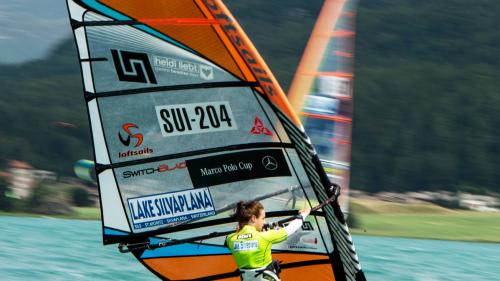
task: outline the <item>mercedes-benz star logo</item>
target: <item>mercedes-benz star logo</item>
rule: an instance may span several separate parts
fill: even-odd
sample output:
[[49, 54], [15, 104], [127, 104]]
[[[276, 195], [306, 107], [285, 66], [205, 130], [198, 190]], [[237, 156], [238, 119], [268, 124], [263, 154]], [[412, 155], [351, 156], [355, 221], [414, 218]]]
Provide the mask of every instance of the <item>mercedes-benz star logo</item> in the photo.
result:
[[277, 161], [274, 157], [270, 156], [264, 156], [262, 159], [262, 163], [265, 169], [270, 170], [268, 171], [273, 171], [277, 169], [278, 167], [278, 165]]

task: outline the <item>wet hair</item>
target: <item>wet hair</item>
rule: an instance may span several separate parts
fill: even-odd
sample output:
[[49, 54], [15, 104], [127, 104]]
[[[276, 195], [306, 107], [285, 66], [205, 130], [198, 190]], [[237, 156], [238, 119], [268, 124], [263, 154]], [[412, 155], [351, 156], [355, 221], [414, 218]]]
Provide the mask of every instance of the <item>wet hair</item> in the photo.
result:
[[260, 215], [260, 211], [264, 209], [263, 205], [258, 201], [241, 201], [237, 203], [234, 215], [233, 215], [236, 220], [238, 221], [240, 229], [244, 227], [250, 220], [253, 214], [257, 217], [261, 216]]

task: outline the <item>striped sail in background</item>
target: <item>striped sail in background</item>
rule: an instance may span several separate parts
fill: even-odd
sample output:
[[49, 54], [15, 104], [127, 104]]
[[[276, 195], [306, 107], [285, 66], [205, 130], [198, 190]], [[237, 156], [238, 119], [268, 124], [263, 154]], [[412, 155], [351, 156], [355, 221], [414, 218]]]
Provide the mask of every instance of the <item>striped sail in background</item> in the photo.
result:
[[342, 193], [340, 199], [342, 210], [348, 213], [348, 196], [350, 173], [351, 151], [351, 140], [353, 109], [353, 82], [355, 21], [357, 0], [326, 0], [317, 21], [288, 93], [288, 98], [294, 109], [299, 115], [307, 133], [311, 140], [331, 181], [341, 185]]

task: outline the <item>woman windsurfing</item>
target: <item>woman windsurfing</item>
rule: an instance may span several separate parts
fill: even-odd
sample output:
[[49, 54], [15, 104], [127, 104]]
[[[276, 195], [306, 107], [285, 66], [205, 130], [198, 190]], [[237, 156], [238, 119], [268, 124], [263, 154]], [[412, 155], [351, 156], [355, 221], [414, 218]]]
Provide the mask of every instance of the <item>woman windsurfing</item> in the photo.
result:
[[265, 210], [262, 204], [257, 201], [251, 201], [245, 202], [238, 202], [234, 216], [238, 222], [238, 228], [236, 232], [228, 236], [226, 240], [227, 244], [240, 271], [242, 280], [245, 281], [259, 281], [264, 280], [279, 281], [279, 273], [280, 271], [278, 262], [272, 260], [271, 251], [271, 246], [284, 241], [302, 226], [304, 220], [310, 212], [311, 208], [306, 208], [299, 211], [300, 215], [289, 223], [286, 227], [278, 229], [272, 229], [267, 231], [263, 231], [265, 223]]

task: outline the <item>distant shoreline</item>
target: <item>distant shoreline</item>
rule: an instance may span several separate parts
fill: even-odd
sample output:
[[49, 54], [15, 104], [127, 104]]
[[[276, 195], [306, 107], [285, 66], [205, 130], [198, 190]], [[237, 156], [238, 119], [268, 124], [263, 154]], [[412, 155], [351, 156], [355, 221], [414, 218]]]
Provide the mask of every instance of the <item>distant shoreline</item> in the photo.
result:
[[[500, 212], [478, 212], [446, 209], [429, 203], [405, 204], [387, 202], [369, 199], [353, 199], [350, 204], [350, 212], [354, 225], [350, 227], [351, 233], [357, 235], [400, 238], [423, 239], [487, 243], [500, 243]], [[0, 216], [27, 217], [47, 217], [63, 219], [84, 220], [100, 220], [100, 207], [75, 207], [74, 213], [66, 215], [48, 215], [25, 213], [18, 213], [0, 212]]]
[[28, 213], [14, 212], [10, 212], [0, 211], [0, 216], [23, 217], [28, 217], [41, 218], [46, 217], [63, 219], [86, 220], [100, 220], [101, 218], [100, 208], [96, 207], [73, 207], [74, 212], [70, 214], [59, 215], [45, 214]]
[[472, 242], [500, 243], [500, 212], [483, 212], [464, 210], [448, 209], [426, 202], [404, 203], [399, 203], [376, 200], [368, 198], [361, 199], [357, 198], [351, 200], [350, 205], [350, 212], [353, 217], [351, 229], [351, 234], [390, 237], [457, 241]]

